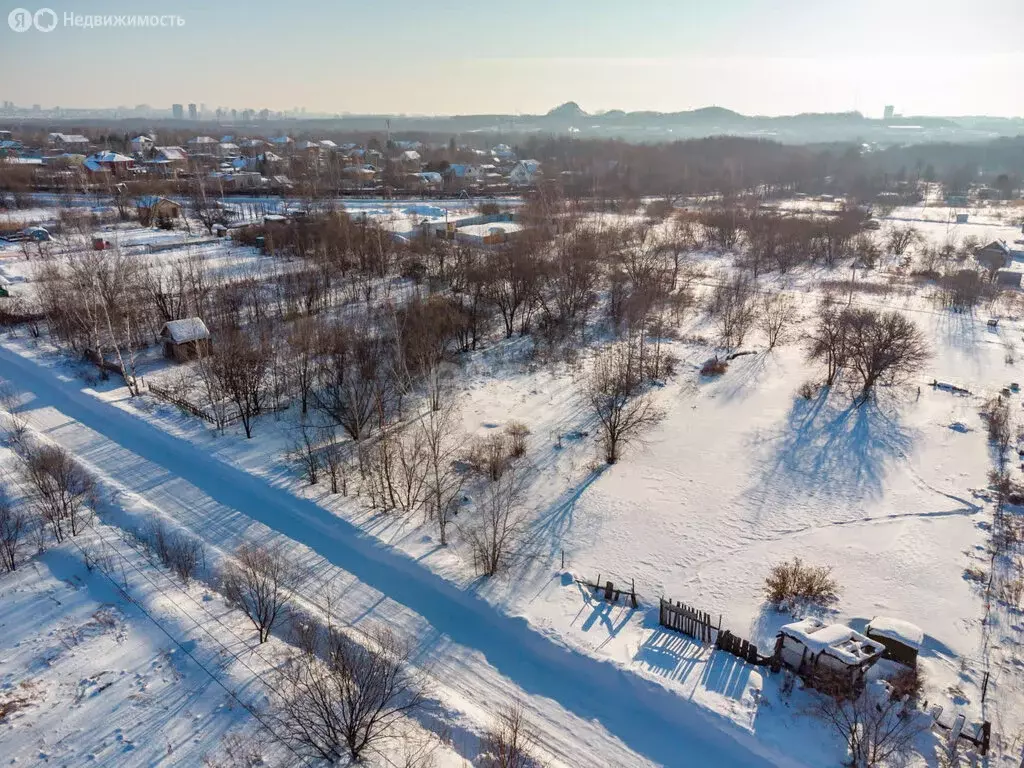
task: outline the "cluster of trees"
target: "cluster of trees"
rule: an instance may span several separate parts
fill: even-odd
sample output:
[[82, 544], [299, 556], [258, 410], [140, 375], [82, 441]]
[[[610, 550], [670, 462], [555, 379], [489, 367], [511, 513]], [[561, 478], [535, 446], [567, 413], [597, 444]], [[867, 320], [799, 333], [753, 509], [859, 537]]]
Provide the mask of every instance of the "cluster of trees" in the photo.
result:
[[95, 480], [63, 447], [38, 443], [25, 434], [16, 437], [11, 432], [13, 445], [19, 457], [19, 478], [27, 492], [23, 503], [14, 503], [6, 487], [0, 485], [0, 570], [15, 571], [22, 559], [25, 547], [30, 542], [41, 552], [52, 541], [58, 544], [83, 534], [92, 523], [97, 499]]

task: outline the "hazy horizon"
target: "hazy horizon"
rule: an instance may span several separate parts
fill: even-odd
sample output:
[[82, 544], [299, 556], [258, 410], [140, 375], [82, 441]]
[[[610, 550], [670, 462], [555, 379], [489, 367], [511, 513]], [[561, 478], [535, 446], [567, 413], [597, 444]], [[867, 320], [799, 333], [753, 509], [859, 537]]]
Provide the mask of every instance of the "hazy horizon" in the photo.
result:
[[[166, 109], [174, 102], [281, 111], [304, 107], [314, 113], [437, 115], [474, 114], [542, 114], [558, 104], [573, 100], [591, 114], [612, 109], [673, 112], [715, 105], [752, 115], [858, 111], [879, 117], [886, 103], [905, 115], [1024, 115], [1024, 91], [1018, 79], [1024, 68], [1024, 41], [1012, 33], [1024, 27], [1024, 4], [1017, 0], [980, 0], [968, 11], [951, 0], [875, 0], [835, 7], [809, 0], [782, 0], [769, 9], [754, 0], [726, 0], [711, 7], [697, 2], [650, 0], [640, 9], [607, 0], [547, 2], [524, 0], [514, 7], [481, 7], [466, 0], [442, 0], [430, 6], [397, 0], [385, 7], [300, 0], [282, 7], [267, 0], [253, 0], [241, 8], [203, 6], [199, 0], [166, 3], [102, 0], [85, 7], [60, 1], [47, 6], [62, 15], [176, 14], [186, 21], [182, 28], [57, 28], [51, 32], [0, 30], [0, 59], [6, 74], [0, 98], [24, 105], [107, 108], [144, 104]], [[2, 19], [16, 6], [36, 10], [21, 0], [3, 4]]]

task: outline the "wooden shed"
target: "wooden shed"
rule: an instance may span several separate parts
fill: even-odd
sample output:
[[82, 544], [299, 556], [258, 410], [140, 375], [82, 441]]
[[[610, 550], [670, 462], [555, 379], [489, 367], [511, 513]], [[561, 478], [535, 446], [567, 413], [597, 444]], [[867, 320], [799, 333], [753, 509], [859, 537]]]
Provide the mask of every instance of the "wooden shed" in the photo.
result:
[[783, 626], [777, 636], [774, 659], [780, 664], [794, 671], [815, 687], [838, 686], [846, 690], [858, 691], [863, 684], [865, 673], [884, 654], [885, 646], [844, 625], [835, 624], [827, 625], [815, 618], [808, 618]]
[[210, 334], [204, 322], [199, 318], [188, 318], [166, 322], [161, 331], [159, 337], [163, 345], [164, 356], [179, 362], [183, 362], [195, 357], [201, 352], [205, 352], [210, 344]]
[[146, 196], [139, 199], [136, 206], [140, 222], [146, 227], [164, 221], [171, 221], [181, 216], [181, 207], [179, 203], [166, 197]]
[[868, 625], [866, 629], [866, 635], [871, 639], [880, 643], [885, 647], [884, 658], [895, 661], [910, 667], [916, 667], [918, 654], [923, 643], [924, 633], [919, 627], [907, 621], [885, 617], [875, 617]]

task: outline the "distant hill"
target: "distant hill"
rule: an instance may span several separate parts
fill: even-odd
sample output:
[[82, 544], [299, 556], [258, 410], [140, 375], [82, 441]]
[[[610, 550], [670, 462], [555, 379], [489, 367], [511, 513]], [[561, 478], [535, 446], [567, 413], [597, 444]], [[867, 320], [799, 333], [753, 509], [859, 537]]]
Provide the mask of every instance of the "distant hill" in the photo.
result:
[[554, 108], [547, 113], [546, 117], [551, 118], [572, 119], [589, 116], [576, 102], [570, 101]]

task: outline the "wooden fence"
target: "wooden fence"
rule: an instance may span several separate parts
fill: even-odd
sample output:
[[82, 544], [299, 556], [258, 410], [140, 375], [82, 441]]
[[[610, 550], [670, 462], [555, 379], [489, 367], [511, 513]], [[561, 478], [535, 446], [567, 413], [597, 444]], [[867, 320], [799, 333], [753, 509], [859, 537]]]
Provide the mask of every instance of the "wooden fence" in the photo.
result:
[[216, 425], [216, 419], [203, 409], [194, 405], [187, 400], [167, 390], [153, 384], [149, 384], [147, 390], [156, 397], [172, 404], [193, 415], [203, 419], [212, 424]]
[[718, 635], [716, 642], [717, 648], [740, 658], [752, 664], [765, 666], [771, 662], [771, 657], [764, 657], [759, 654], [757, 645], [734, 635], [729, 630], [723, 630]]
[[714, 642], [717, 638], [721, 628], [721, 616], [718, 617], [717, 625], [713, 622], [710, 614], [696, 609], [677, 601], [666, 600], [662, 598], [660, 602], [659, 623], [663, 626], [686, 634], [702, 642]]

